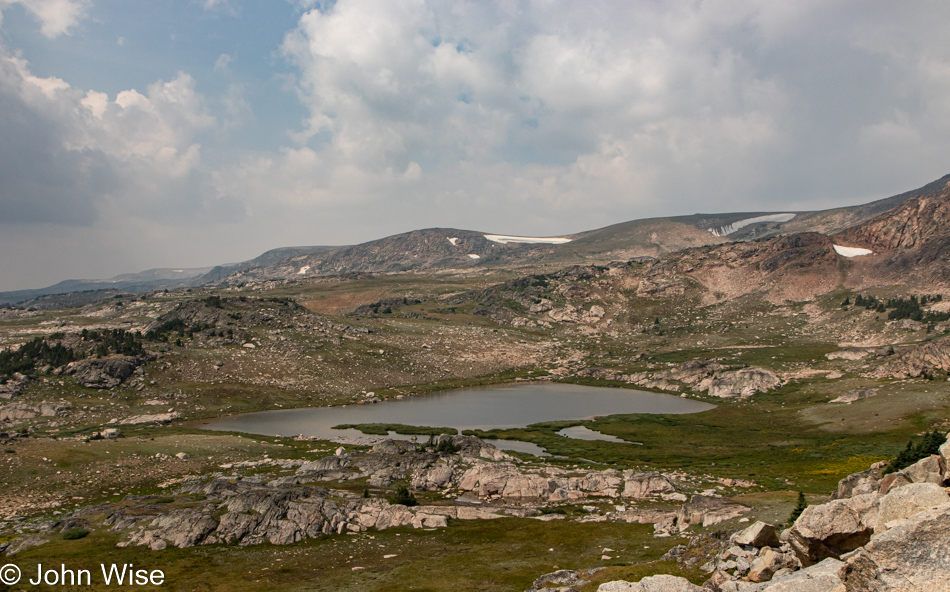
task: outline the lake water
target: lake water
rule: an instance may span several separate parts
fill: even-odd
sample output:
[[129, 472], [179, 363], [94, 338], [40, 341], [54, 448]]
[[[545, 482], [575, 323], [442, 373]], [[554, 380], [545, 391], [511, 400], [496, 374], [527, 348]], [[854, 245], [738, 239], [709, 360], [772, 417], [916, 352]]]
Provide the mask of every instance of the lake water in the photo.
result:
[[[382, 402], [376, 404], [277, 410], [222, 417], [202, 424], [205, 429], [285, 436], [303, 435], [342, 442], [366, 443], [382, 439], [367, 436], [356, 430], [334, 430], [332, 426], [344, 424], [382, 423], [465, 429], [501, 429], [520, 428], [538, 422], [592, 418], [598, 416], [635, 413], [668, 414], [694, 413], [712, 409], [714, 405], [676, 396], [626, 389], [591, 387], [560, 383], [537, 382], [511, 385], [463, 389]], [[542, 449], [529, 443], [497, 440], [491, 442], [501, 448], [539, 454]], [[567, 430], [568, 437], [615, 439], [590, 430]], [[408, 440], [412, 436], [392, 436]]]

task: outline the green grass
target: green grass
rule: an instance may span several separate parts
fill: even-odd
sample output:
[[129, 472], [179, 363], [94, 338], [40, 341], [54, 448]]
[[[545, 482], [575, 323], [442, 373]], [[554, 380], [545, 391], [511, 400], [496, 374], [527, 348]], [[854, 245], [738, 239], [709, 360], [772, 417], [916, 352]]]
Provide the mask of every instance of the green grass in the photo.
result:
[[342, 424], [331, 427], [334, 429], [355, 429], [367, 435], [380, 435], [385, 436], [391, 431], [403, 435], [414, 435], [435, 436], [443, 434], [449, 434], [454, 435], [458, 433], [458, 429], [447, 427], [414, 426], [402, 424], [364, 423], [362, 424]]
[[[287, 546], [260, 545], [248, 547], [221, 545], [154, 552], [142, 547], [120, 549], [114, 546], [123, 536], [103, 530], [76, 541], [56, 541], [17, 554], [15, 562], [26, 574], [35, 573], [37, 563], [92, 570], [94, 590], [104, 590], [99, 564], [130, 563], [141, 569], [165, 571], [164, 589], [174, 591], [194, 590], [240, 592], [260, 590], [394, 592], [428, 590], [435, 592], [520, 591], [529, 587], [534, 579], [556, 569], [580, 569], [604, 565], [612, 566], [610, 573], [619, 576], [648, 575], [659, 568], [688, 576], [695, 582], [703, 582], [704, 576], [697, 572], [686, 572], [672, 563], [653, 563], [680, 539], [653, 539], [651, 525], [604, 523], [577, 523], [566, 520], [545, 522], [529, 519], [504, 518], [495, 520], [451, 521], [450, 527], [429, 532], [404, 528], [354, 535], [332, 535]], [[606, 547], [614, 550], [611, 561], [601, 561], [601, 550]]]

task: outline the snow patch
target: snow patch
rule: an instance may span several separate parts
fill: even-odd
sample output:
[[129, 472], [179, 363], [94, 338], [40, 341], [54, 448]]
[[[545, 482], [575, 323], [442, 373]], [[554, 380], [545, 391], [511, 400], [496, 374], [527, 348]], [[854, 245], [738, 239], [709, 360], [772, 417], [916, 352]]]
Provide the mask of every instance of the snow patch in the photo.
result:
[[841, 245], [833, 245], [833, 248], [837, 254], [848, 258], [866, 255], [874, 253], [871, 250], [862, 248], [839, 246]]
[[743, 228], [752, 224], [767, 222], [788, 222], [797, 215], [793, 213], [781, 213], [779, 214], [771, 214], [749, 218], [737, 221], [725, 226], [717, 228], [709, 228], [708, 231], [715, 236], [720, 237], [731, 234]]
[[480, 259], [480, 255], [476, 254], [468, 254], [467, 256], [472, 259]]
[[300, 268], [300, 270], [296, 273], [299, 275], [304, 275], [312, 268], [309, 266], [305, 266]]
[[503, 244], [510, 243], [543, 244], [564, 244], [569, 242], [573, 239], [562, 237], [527, 237], [504, 235], [485, 234], [485, 238], [491, 241]]
[[458, 239], [459, 241], [458, 237], [447, 237], [447, 239], [453, 246], [457, 245]]

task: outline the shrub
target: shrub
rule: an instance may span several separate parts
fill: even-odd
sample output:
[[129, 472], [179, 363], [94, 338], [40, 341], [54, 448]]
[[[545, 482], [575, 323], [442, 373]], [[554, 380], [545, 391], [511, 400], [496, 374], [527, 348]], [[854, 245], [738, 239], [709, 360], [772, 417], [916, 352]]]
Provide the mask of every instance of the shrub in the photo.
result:
[[389, 499], [391, 504], [398, 504], [410, 507], [418, 505], [418, 502], [414, 495], [409, 491], [407, 487], [399, 487], [396, 491]]
[[922, 440], [915, 445], [912, 441], [909, 441], [906, 448], [897, 455], [888, 465], [883, 472], [885, 475], [890, 473], [899, 471], [921, 460], [939, 452], [939, 447], [946, 441], [946, 437], [935, 429], [933, 431], [925, 434]]
[[443, 438], [438, 444], [435, 448], [435, 451], [439, 453], [451, 454], [455, 454], [461, 451], [461, 447], [455, 444], [448, 438]]
[[75, 540], [83, 538], [90, 534], [90, 531], [84, 528], [80, 527], [73, 527], [63, 531], [62, 536], [63, 540]]

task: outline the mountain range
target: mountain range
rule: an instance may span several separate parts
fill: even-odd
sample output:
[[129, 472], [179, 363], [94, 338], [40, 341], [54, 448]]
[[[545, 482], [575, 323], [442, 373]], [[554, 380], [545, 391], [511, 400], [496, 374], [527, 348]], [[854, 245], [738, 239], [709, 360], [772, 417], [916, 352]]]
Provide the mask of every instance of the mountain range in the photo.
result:
[[[946, 221], [946, 191], [950, 174], [919, 188], [865, 204], [824, 210], [703, 214], [633, 220], [577, 234], [548, 238], [513, 237], [461, 229], [439, 228], [416, 230], [352, 246], [309, 246], [276, 248], [248, 261], [203, 268], [178, 269], [160, 268], [103, 279], [68, 280], [40, 289], [0, 292], [0, 304], [41, 307], [83, 303], [121, 292], [135, 293], [209, 285], [236, 285], [251, 281], [282, 280], [361, 273], [381, 273], [448, 270], [478, 271], [487, 267], [562, 266], [575, 263], [599, 263], [645, 257], [658, 258], [687, 248], [711, 246], [813, 232], [828, 238], [796, 239], [808, 243], [829, 241], [886, 254], [887, 265], [877, 265], [865, 275], [877, 277], [908, 272], [943, 276], [945, 270], [932, 268], [943, 246], [943, 241], [933, 241], [934, 231]], [[855, 261], [855, 265], [866, 267], [866, 262]]]

